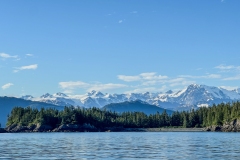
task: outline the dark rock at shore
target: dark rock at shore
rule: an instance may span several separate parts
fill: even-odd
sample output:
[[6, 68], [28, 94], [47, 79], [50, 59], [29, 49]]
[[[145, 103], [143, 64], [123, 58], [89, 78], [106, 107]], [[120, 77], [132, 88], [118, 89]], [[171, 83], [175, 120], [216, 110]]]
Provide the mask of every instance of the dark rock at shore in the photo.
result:
[[7, 126], [5, 129], [7, 132], [11, 132], [17, 125], [18, 124], [12, 124], [14, 125]]
[[84, 123], [83, 125], [75, 124], [64, 124], [60, 126], [59, 127], [54, 129], [53, 132], [92, 132], [99, 131], [96, 127], [90, 124], [88, 124]]
[[219, 125], [215, 126], [214, 125], [212, 126], [207, 127], [203, 130], [206, 131], [219, 132], [223, 131], [222, 130], [222, 126], [217, 126]]
[[54, 128], [49, 125], [43, 125], [37, 124], [36, 128], [32, 131], [35, 132], [52, 132], [50, 131]]
[[12, 133], [21, 132], [44, 132], [51, 131], [53, 128], [51, 126], [47, 125], [39, 125], [41, 124], [34, 125], [34, 124], [30, 126], [20, 126], [16, 124], [12, 124], [14, 125], [11, 125], [5, 128], [6, 132], [14, 132]]
[[29, 130], [30, 129], [26, 126], [19, 126], [16, 124], [12, 124], [14, 125], [11, 125], [4, 129], [8, 132], [25, 132]]
[[225, 123], [222, 128], [222, 131], [227, 132], [240, 132], [240, 120], [236, 119], [234, 120], [233, 121], [229, 123]]
[[120, 127], [108, 127], [104, 128], [104, 131], [109, 132], [120, 132], [125, 130], [125, 127], [124, 129], [121, 125]]
[[6, 127], [4, 131], [12, 133], [23, 132], [92, 132], [101, 131], [94, 126], [90, 124], [86, 124], [86, 123], [82, 125], [76, 124], [64, 124], [56, 128], [51, 127], [53, 126], [48, 125], [44, 125], [38, 124], [36, 125], [34, 124], [30, 126], [20, 126], [16, 124], [11, 125], [7, 127]]
[[64, 124], [60, 126], [59, 127], [54, 129], [53, 132], [70, 132], [79, 131], [80, 125], [76, 124]]
[[205, 128], [204, 131], [207, 131], [220, 132], [218, 131], [223, 132], [240, 132], [240, 120], [236, 119], [230, 122], [227, 122], [221, 126], [220, 125], [210, 126]]
[[27, 126], [20, 126], [13, 124], [15, 125], [8, 126], [5, 130], [8, 132], [28, 132], [29, 131], [29, 127]]
[[0, 128], [0, 133], [5, 133], [6, 131], [4, 128]]

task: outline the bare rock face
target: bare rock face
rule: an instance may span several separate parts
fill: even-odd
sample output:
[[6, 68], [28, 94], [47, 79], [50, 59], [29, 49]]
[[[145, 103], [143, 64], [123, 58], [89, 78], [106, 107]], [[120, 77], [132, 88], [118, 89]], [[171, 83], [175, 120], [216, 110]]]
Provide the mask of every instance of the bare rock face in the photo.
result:
[[37, 124], [36, 128], [32, 131], [37, 132], [49, 132], [54, 128], [49, 125], [45, 125]]
[[219, 131], [226, 132], [240, 132], [240, 120], [238, 119], [236, 119], [230, 122], [227, 122], [221, 126], [217, 125], [219, 126], [210, 126], [205, 128], [204, 131], [211, 131], [215, 132]]
[[52, 131], [56, 132], [70, 132], [79, 131], [80, 126], [77, 124], [64, 124], [62, 125]]
[[212, 126], [207, 127], [203, 130], [206, 131], [218, 132], [222, 131], [222, 126], [214, 125]]
[[227, 132], [240, 132], [240, 120], [238, 119], [236, 119], [234, 120], [229, 123], [225, 123], [222, 128], [222, 131]]
[[30, 131], [32, 126], [31, 127], [27, 126], [20, 126], [16, 124], [12, 124], [14, 125], [11, 125], [4, 129], [8, 132], [29, 132]]
[[59, 127], [54, 129], [53, 132], [78, 132], [76, 131], [82, 132], [87, 131], [85, 132], [92, 131], [97, 131], [97, 128], [94, 126], [90, 124], [86, 124], [86, 123], [82, 125], [76, 124], [64, 124], [60, 126]]
[[10, 131], [17, 126], [17, 124], [13, 124], [8, 126], [4, 129], [8, 132], [10, 132]]

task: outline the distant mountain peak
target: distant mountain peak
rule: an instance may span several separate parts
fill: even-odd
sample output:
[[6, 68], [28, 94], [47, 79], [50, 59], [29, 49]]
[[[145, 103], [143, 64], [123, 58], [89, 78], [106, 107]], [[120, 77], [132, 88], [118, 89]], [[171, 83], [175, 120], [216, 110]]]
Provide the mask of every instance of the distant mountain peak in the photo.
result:
[[98, 91], [95, 93], [95, 96], [101, 97], [105, 95], [101, 92], [99, 91]]
[[166, 91], [168, 92], [164, 92], [167, 94], [172, 94], [174, 92], [171, 90]]
[[53, 95], [55, 96], [64, 97], [69, 97], [65, 94], [60, 92], [57, 93]]
[[99, 91], [92, 90], [92, 91], [86, 94], [89, 96], [102, 97], [105, 95], [101, 92]]
[[30, 95], [26, 95], [19, 98], [26, 100], [30, 100], [34, 98], [34, 97]]
[[90, 96], [94, 95], [97, 91], [93, 90], [92, 91], [87, 93], [88, 96]]
[[39, 98], [53, 98], [53, 95], [52, 95], [48, 93], [47, 93], [43, 95]]
[[201, 85], [193, 83], [194, 84], [189, 85], [188, 88], [199, 88], [203, 86], [204, 85]]

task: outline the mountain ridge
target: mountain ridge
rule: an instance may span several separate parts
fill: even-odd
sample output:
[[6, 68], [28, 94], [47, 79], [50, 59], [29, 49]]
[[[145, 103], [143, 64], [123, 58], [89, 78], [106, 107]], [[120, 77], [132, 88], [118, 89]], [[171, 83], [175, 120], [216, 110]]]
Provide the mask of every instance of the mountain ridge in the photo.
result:
[[134, 101], [127, 101], [120, 103], [112, 103], [105, 106], [102, 109], [110, 111], [114, 111], [120, 113], [127, 112], [125, 111], [132, 112], [144, 112], [144, 113], [149, 115], [150, 114], [156, 114], [158, 111], [161, 115], [165, 110], [167, 114], [172, 114], [173, 112], [173, 111], [158, 107], [154, 105], [149, 104], [146, 102], [140, 100], [136, 100]]
[[75, 106], [79, 106], [87, 108], [94, 107], [102, 108], [106, 105], [113, 103], [121, 103], [126, 101], [130, 101], [139, 100], [146, 102], [149, 104], [154, 105], [167, 109], [175, 110], [179, 110], [196, 107], [209, 106], [213, 104], [224, 103], [229, 102], [236, 101], [240, 100], [240, 89], [229, 90], [219, 87], [210, 86], [204, 85], [192, 84], [187, 87], [183, 89], [176, 92], [170, 90], [164, 93], [152, 93], [148, 92], [142, 93], [115, 94], [107, 94], [109, 93], [103, 94], [102, 92], [94, 90], [90, 92], [83, 95], [68, 95], [59, 92], [55, 94], [51, 95], [52, 94], [47, 93], [39, 97], [32, 97], [31, 95], [20, 97], [23, 99], [42, 102], [62, 106], [68, 106], [70, 105]]
[[5, 127], [5, 125], [7, 121], [7, 115], [9, 115], [10, 114], [12, 109], [15, 107], [19, 106], [20, 107], [30, 107], [39, 109], [43, 107], [44, 108], [55, 108], [59, 110], [61, 110], [65, 108], [62, 106], [55, 105], [42, 102], [33, 101], [29, 100], [26, 100], [18, 98], [13, 97], [9, 97], [3, 96], [5, 97], [0, 97], [0, 122], [2, 127]]

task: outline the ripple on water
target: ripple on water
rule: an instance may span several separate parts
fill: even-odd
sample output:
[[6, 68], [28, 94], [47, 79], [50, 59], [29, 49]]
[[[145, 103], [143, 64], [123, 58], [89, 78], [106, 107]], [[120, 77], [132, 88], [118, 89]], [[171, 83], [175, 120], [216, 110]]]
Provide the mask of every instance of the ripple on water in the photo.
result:
[[240, 152], [240, 148], [239, 144], [240, 140], [240, 133], [216, 133], [194, 132], [124, 132], [119, 132], [115, 133], [109, 132], [111, 133], [26, 133], [4, 134], [0, 134], [0, 159], [140, 159], [138, 158], [147, 159], [220, 159], [239, 159]]

